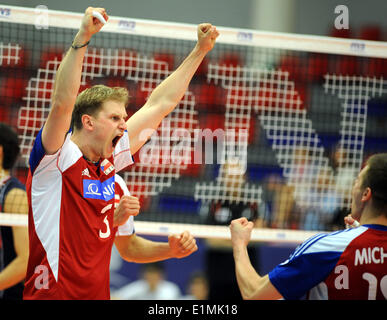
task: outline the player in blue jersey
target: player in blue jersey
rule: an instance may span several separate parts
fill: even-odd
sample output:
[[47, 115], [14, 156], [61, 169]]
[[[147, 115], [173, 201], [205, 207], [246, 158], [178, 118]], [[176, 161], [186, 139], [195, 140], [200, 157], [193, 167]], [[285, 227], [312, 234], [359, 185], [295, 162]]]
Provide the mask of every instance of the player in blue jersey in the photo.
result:
[[[387, 154], [378, 154], [369, 158], [365, 166], [359, 174], [353, 186], [352, 193], [351, 217], [360, 223], [359, 227], [348, 229], [327, 234], [318, 234], [301, 244], [287, 260], [277, 266], [268, 274], [262, 277], [253, 268], [247, 253], [247, 245], [250, 240], [253, 223], [244, 218], [233, 220], [230, 226], [237, 280], [243, 299], [303, 299], [318, 300], [322, 299], [337, 300], [341, 299], [360, 300], [383, 300], [387, 298]], [[346, 218], [347, 224], [352, 219]]]
[[[28, 233], [26, 227], [18, 226], [0, 226], [0, 299], [9, 300], [21, 300], [24, 286], [23, 282], [26, 273], [28, 256]], [[27, 196], [24, 185], [16, 178], [12, 176], [11, 171], [16, 161], [19, 154], [19, 145], [17, 133], [9, 126], [0, 122], [0, 212], [19, 214], [28, 214], [28, 207]]]

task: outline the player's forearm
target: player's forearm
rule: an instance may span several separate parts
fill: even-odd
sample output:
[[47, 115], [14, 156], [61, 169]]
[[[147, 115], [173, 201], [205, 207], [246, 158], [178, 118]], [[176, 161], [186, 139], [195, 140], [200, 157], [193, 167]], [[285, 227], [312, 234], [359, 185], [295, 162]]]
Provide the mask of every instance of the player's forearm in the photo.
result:
[[15, 285], [24, 279], [26, 274], [27, 266], [27, 259], [21, 256], [17, 256], [0, 274], [0, 290], [4, 290], [10, 287]]
[[132, 262], [141, 263], [147, 263], [165, 260], [171, 258], [172, 258], [171, 250], [168, 243], [151, 241], [135, 235], [135, 236], [127, 247], [124, 254], [123, 258], [128, 261]]
[[241, 245], [233, 247], [233, 252], [235, 264], [235, 268], [236, 276], [239, 288], [241, 292], [242, 297], [247, 300], [256, 298], [257, 292], [259, 289], [260, 284], [263, 278], [259, 276], [251, 264], [246, 246]]
[[197, 44], [188, 56], [176, 70], [164, 80], [160, 84], [152, 93], [149, 98], [147, 104], [151, 107], [157, 107], [162, 115], [165, 116], [173, 110], [183, 97], [187, 89], [192, 78], [206, 54], [205, 50], [201, 49]]
[[[71, 115], [74, 105], [80, 86], [81, 77], [83, 61], [87, 46], [78, 49], [70, 48], [63, 59], [57, 71], [54, 86], [52, 102], [52, 107], [61, 108], [66, 111]], [[90, 40], [90, 36], [82, 32], [78, 32], [72, 44], [79, 46], [85, 44]]]

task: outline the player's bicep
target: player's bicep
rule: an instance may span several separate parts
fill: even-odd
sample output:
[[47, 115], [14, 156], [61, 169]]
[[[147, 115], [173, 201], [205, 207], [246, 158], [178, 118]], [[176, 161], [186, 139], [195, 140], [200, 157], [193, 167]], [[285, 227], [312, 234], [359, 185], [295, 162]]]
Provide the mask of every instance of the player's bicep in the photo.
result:
[[42, 132], [42, 144], [45, 151], [48, 155], [56, 153], [62, 146], [65, 140], [66, 135], [69, 130], [71, 122], [71, 113], [66, 108], [62, 108], [57, 106], [53, 106], [50, 111], [49, 115], [44, 125]]
[[163, 119], [165, 115], [159, 112], [159, 108], [146, 104], [127, 120], [127, 131], [129, 136], [130, 144], [130, 151], [133, 156], [148, 140], [158, 127]]
[[260, 283], [255, 295], [254, 294], [253, 299], [258, 300], [276, 300], [283, 299], [282, 295], [280, 293], [273, 284], [272, 284], [268, 275], [266, 275], [260, 279]]
[[136, 235], [134, 234], [130, 234], [132, 235], [116, 236], [114, 242], [114, 243], [121, 257], [125, 260], [130, 261], [132, 256], [131, 253], [134, 249]]

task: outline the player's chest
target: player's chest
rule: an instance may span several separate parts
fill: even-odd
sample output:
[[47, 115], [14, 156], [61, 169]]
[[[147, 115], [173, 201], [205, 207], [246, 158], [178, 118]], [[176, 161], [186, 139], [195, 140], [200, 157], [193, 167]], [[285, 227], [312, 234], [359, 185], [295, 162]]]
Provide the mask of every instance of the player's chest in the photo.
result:
[[64, 190], [68, 193], [66, 196], [74, 199], [82, 200], [88, 203], [95, 204], [99, 203], [102, 205], [113, 200], [115, 195], [115, 179], [114, 175], [115, 173], [114, 166], [109, 160], [105, 160], [97, 164], [93, 164], [86, 161], [80, 161], [69, 170], [66, 171], [66, 173], [63, 177]]

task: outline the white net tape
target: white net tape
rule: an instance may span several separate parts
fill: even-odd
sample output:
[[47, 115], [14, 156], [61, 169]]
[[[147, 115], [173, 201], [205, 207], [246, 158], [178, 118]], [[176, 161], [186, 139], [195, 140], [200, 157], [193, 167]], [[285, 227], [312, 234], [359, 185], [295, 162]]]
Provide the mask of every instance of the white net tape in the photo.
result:
[[[167, 236], [171, 234], [180, 233], [188, 229], [192, 235], [197, 238], [230, 239], [230, 234], [229, 227], [225, 226], [214, 226], [190, 224], [167, 223], [159, 222], [136, 221], [135, 224], [136, 233], [142, 235]], [[262, 242], [300, 243], [315, 235], [317, 232], [294, 230], [276, 229], [256, 228], [252, 231], [251, 241]], [[4, 214], [6, 213], [0, 215], [0, 225], [7, 226], [28, 226], [27, 215], [15, 214]]]

